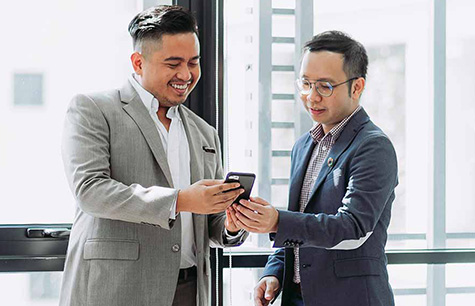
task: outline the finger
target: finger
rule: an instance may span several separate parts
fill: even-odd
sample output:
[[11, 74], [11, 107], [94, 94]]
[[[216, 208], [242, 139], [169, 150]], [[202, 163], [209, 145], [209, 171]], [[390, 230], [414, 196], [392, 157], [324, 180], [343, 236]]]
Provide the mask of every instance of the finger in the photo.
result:
[[236, 213], [237, 222], [238, 226], [245, 226], [247, 228], [251, 229], [252, 232], [256, 232], [260, 231], [260, 223], [257, 222], [253, 220], [248, 219], [248, 218], [239, 212]]
[[233, 226], [237, 228], [238, 227], [236, 223], [237, 217], [236, 219], [235, 213], [231, 210], [233, 209], [229, 207], [226, 211], [227, 216], [228, 220]]
[[245, 191], [242, 189], [238, 189], [240, 190], [232, 191], [227, 193], [215, 195], [217, 203], [221, 203], [232, 202], [227, 204], [229, 205], [228, 206], [232, 204], [237, 197], [242, 193]]
[[255, 305], [263, 306], [265, 305], [261, 302], [264, 300], [264, 289], [262, 286], [262, 284], [260, 285], [254, 289], [254, 301]]
[[[254, 214], [258, 214], [260, 213], [256, 210], [251, 210], [248, 208], [242, 205], [238, 204], [233, 204], [235, 210], [237, 211], [237, 208], [240, 207], [243, 209], [252, 211]], [[261, 214], [262, 216], [262, 213]]]
[[241, 213], [249, 219], [254, 221], [257, 222], [261, 222], [262, 218], [262, 214], [261, 216], [257, 211], [251, 210], [248, 208], [242, 205], [236, 205], [235, 209], [239, 212]]
[[[260, 223], [259, 221], [248, 217], [248, 216], [239, 211], [241, 210], [244, 211], [249, 211], [248, 209], [239, 205], [233, 204], [235, 205], [234, 209], [236, 218], [244, 222], [250, 226], [257, 227]], [[255, 215], [253, 212], [251, 213]]]
[[275, 292], [271, 286], [267, 286], [266, 289], [265, 294], [264, 296], [266, 300], [270, 301], [274, 298]]
[[237, 226], [242, 229], [246, 230], [246, 231], [255, 233], [259, 233], [259, 229], [257, 228], [248, 226], [241, 221], [242, 220], [237, 219], [236, 222]]
[[262, 301], [262, 300], [266, 300], [262, 298], [262, 299], [255, 296], [254, 299], [254, 305], [257, 306], [265, 306], [268, 304], [264, 304]]
[[257, 306], [266, 306], [266, 305], [262, 303], [261, 299], [255, 296], [254, 299], [254, 305]]
[[257, 211], [258, 213], [263, 214], [265, 210], [261, 204], [257, 204], [253, 202], [244, 200], [240, 200], [239, 203], [249, 209], [253, 211]]
[[234, 208], [231, 207], [227, 209], [229, 209], [229, 212], [228, 212], [231, 218], [233, 223], [237, 226], [237, 222], [236, 211], [235, 212]]
[[266, 283], [264, 282], [257, 285], [259, 286], [255, 288], [254, 291], [254, 301], [255, 305], [259, 305], [266, 306], [270, 303], [264, 297]]
[[232, 190], [233, 189], [239, 188], [241, 186], [240, 183], [225, 183], [223, 184], [219, 184], [209, 187], [209, 191], [214, 195]]

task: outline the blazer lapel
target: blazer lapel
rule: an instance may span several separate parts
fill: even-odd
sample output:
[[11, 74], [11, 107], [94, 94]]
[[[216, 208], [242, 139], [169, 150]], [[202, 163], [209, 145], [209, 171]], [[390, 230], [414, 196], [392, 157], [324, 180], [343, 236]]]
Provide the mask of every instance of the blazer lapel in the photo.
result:
[[127, 82], [120, 91], [121, 100], [123, 103], [123, 109], [135, 122], [142, 133], [150, 148], [157, 162], [162, 170], [167, 181], [170, 187], [173, 187], [173, 183], [165, 151], [162, 144], [160, 136], [154, 123], [147, 110], [143, 104], [135, 90], [129, 82]]
[[[309, 198], [309, 203], [318, 189], [320, 185], [324, 182], [326, 178], [338, 161], [339, 158], [344, 151], [348, 148], [359, 131], [363, 126], [363, 125], [369, 121], [369, 118], [366, 112], [362, 109], [353, 116], [350, 120], [333, 146], [328, 155], [325, 161], [323, 162], [322, 167], [315, 183], [312, 189], [312, 192]], [[332, 162], [328, 161], [332, 158]]]
[[300, 151], [302, 152], [295, 156], [296, 160], [295, 159], [296, 166], [290, 181], [290, 185], [289, 208], [290, 211], [300, 211], [299, 202], [301, 190], [303, 182], [305, 176], [309, 161], [312, 155], [315, 145], [311, 136], [308, 135]]

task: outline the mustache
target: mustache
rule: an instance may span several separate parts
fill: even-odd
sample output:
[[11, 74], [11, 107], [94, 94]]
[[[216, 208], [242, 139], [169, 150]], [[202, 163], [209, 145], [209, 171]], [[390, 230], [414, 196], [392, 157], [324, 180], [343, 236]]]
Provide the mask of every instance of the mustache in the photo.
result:
[[194, 79], [192, 76], [189, 80], [184, 80], [176, 78], [173, 79], [168, 82], [184, 82], [189, 84], [193, 83]]

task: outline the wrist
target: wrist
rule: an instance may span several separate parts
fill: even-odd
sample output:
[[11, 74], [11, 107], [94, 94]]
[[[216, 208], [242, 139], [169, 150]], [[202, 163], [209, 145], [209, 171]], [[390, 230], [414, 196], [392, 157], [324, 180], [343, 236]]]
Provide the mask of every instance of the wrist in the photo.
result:
[[271, 233], [276, 233], [278, 231], [278, 227], [279, 213], [277, 209], [275, 209], [275, 216], [274, 220], [273, 225], [271, 228]]
[[176, 212], [177, 214], [183, 211], [186, 211], [186, 191], [179, 189], [178, 191], [176, 203]]

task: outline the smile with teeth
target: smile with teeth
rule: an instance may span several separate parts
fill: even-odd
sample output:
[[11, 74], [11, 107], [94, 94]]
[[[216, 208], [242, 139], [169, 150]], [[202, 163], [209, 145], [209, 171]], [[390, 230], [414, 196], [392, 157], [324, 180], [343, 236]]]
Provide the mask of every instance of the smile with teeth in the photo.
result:
[[185, 89], [189, 86], [189, 83], [187, 83], [182, 85], [176, 84], [171, 84], [172, 87], [176, 89], [184, 90]]

